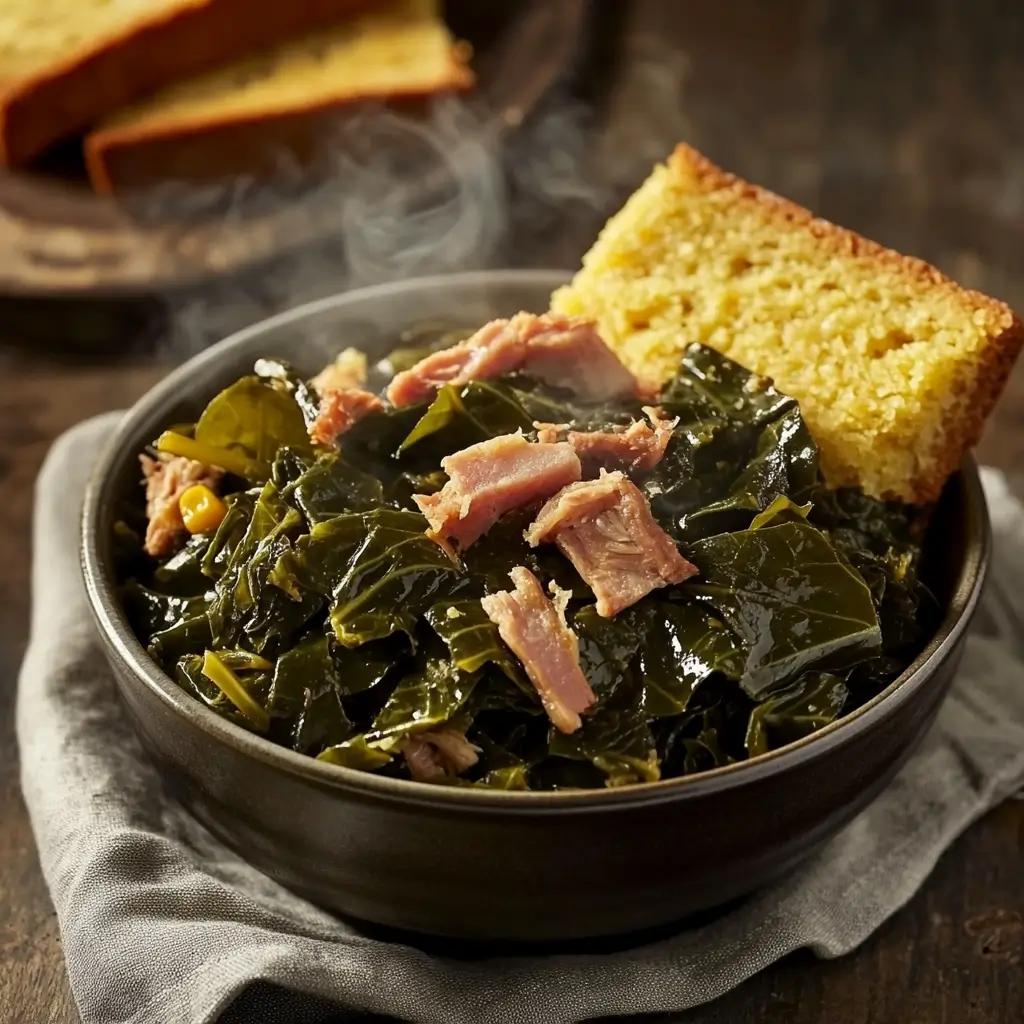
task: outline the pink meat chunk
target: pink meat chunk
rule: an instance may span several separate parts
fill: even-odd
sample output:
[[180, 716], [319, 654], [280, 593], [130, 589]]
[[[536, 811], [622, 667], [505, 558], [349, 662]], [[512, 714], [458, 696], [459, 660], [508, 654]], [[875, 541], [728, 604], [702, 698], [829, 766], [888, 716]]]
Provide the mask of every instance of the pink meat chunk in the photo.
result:
[[546, 504], [525, 535], [532, 546], [553, 541], [569, 559], [595, 593], [598, 615], [611, 617], [632, 605], [656, 588], [679, 583], [695, 575], [698, 570], [681, 555], [673, 542], [654, 519], [645, 496], [622, 472], [603, 473], [598, 480], [580, 482], [567, 487]]
[[556, 592], [556, 602], [548, 598], [539, 581], [527, 568], [519, 566], [509, 571], [516, 590], [499, 592], [482, 598], [481, 603], [487, 615], [496, 626], [502, 639], [522, 663], [527, 675], [536, 689], [551, 722], [562, 732], [570, 733], [581, 727], [580, 715], [594, 704], [596, 698], [580, 666], [577, 638], [566, 622], [564, 612], [569, 594]]
[[397, 407], [429, 401], [441, 386], [491, 378], [522, 370], [551, 384], [565, 387], [590, 399], [601, 400], [628, 395], [651, 395], [650, 385], [640, 383], [599, 336], [593, 320], [549, 314], [536, 315], [522, 312], [509, 319], [491, 321], [466, 340], [451, 348], [431, 354], [411, 368], [396, 375], [387, 391], [388, 399]]
[[324, 367], [310, 382], [319, 395], [329, 391], [362, 387], [366, 380], [367, 372], [367, 361], [365, 355], [357, 349], [348, 348], [339, 353], [335, 360]]
[[671, 438], [676, 421], [664, 419], [658, 409], [644, 408], [652, 424], [637, 420], [627, 428], [607, 431], [581, 432], [569, 430], [564, 425], [536, 424], [539, 441], [549, 443], [566, 440], [580, 456], [584, 478], [596, 477], [603, 470], [620, 469], [629, 472], [649, 472], [661, 461]]
[[309, 435], [314, 442], [326, 446], [333, 445], [339, 436], [349, 430], [357, 422], [366, 416], [383, 409], [383, 403], [376, 395], [358, 388], [341, 388], [322, 391], [317, 415], [309, 430]]
[[439, 729], [410, 735], [403, 742], [401, 748], [411, 775], [416, 781], [433, 782], [458, 775], [478, 762], [478, 749], [466, 739], [465, 735], [454, 728], [444, 727]]
[[176, 551], [188, 535], [179, 506], [179, 498], [190, 487], [200, 483], [214, 490], [224, 473], [221, 469], [182, 457], [161, 453], [156, 459], [144, 454], [140, 458], [146, 490], [146, 512], [148, 520], [144, 548], [153, 557], [165, 557]]
[[542, 444], [529, 442], [521, 433], [498, 436], [452, 454], [442, 460], [441, 466], [449, 478], [441, 491], [431, 495], [414, 495], [414, 500], [430, 524], [429, 535], [440, 541], [450, 541], [465, 549], [485, 533], [507, 512], [542, 502], [570, 483], [581, 479], [580, 460], [569, 443]]

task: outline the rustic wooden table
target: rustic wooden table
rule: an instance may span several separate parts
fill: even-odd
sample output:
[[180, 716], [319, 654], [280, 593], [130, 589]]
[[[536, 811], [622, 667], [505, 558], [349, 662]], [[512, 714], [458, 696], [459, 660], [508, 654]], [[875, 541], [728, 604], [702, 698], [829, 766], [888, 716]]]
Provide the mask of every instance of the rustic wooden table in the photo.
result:
[[[549, 221], [532, 219], [513, 250], [516, 262], [572, 265], [615, 202], [678, 137], [692, 141], [722, 162], [870, 235], [931, 260], [965, 283], [992, 292], [1024, 310], [1024, 30], [1024, 12], [1014, 0], [949, 0], [892, 5], [876, 0], [855, 5], [829, 0], [724, 0], [704, 7], [642, 0], [631, 5], [621, 32], [628, 60], [614, 74], [595, 158], [567, 172], [547, 154], [527, 184], [547, 202]], [[841, 960], [821, 963], [808, 954], [794, 955], [717, 1003], [678, 1018], [685, 1021], [916, 1024], [1012, 1022], [1024, 1019], [1024, 870], [1024, 803], [1010, 801], [957, 840], [918, 895], [857, 952]], [[58, 925], [42, 879], [19, 787], [13, 724], [16, 672], [26, 643], [33, 479], [51, 441], [84, 416], [129, 404], [162, 374], [166, 364], [138, 357], [74, 363], [67, 358], [11, 345], [0, 351], [0, 607], [0, 943], [0, 1022], [58, 1024], [79, 1020], [63, 967]], [[979, 455], [1017, 478], [1024, 449], [1024, 365], [1020, 366], [990, 424]], [[224, 312], [227, 293], [214, 290], [184, 309], [172, 306], [181, 333], [195, 338], [197, 318], [213, 331], [251, 315], [252, 305]], [[550, 207], [562, 212], [561, 228], [551, 228]]]

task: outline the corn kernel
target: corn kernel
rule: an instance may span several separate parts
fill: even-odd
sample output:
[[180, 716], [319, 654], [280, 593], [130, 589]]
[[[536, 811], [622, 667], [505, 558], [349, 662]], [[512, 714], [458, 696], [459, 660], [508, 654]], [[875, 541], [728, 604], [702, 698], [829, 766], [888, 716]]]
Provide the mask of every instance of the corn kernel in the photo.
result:
[[197, 534], [211, 532], [217, 528], [226, 514], [226, 505], [208, 486], [197, 484], [185, 490], [179, 498], [179, 507], [185, 527], [192, 534]]

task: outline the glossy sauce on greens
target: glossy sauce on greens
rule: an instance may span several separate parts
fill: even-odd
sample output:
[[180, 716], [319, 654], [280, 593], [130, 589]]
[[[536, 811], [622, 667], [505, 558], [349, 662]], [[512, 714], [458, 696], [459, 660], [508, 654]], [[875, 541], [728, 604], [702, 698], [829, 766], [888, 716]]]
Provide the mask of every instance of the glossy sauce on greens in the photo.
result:
[[[512, 789], [558, 789], [641, 783], [701, 771], [755, 756], [809, 735], [879, 692], [913, 659], [928, 633], [933, 602], [918, 576], [918, 524], [913, 510], [849, 492], [826, 491], [818, 471], [818, 454], [794, 400], [714, 351], [693, 344], [659, 400], [666, 416], [679, 419], [663, 459], [650, 473], [634, 475], [660, 524], [701, 572], [682, 584], [662, 588], [611, 619], [598, 617], [590, 589], [555, 548], [530, 548], [522, 536], [536, 510], [508, 514], [456, 562], [424, 535], [426, 523], [411, 497], [442, 488], [441, 458], [477, 442], [547, 421], [594, 431], [642, 419], [639, 400], [592, 406], [521, 375], [442, 388], [430, 406], [383, 410], [357, 423], [331, 452], [311, 446], [305, 432], [318, 407], [314, 388], [283, 363], [270, 358], [212, 400], [191, 431], [191, 440], [214, 451], [228, 449], [240, 475], [225, 477], [226, 514], [215, 532], [195, 537], [161, 563], [143, 554], [139, 529], [141, 496], [116, 525], [115, 547], [125, 609], [138, 638], [184, 690], [216, 712], [295, 751], [351, 768], [409, 777], [401, 751], [406, 737], [440, 728], [455, 729], [477, 747], [477, 763], [446, 783]], [[480, 606], [480, 597], [509, 587], [508, 571], [517, 564], [571, 592], [568, 621], [578, 637], [581, 666], [598, 700], [577, 731], [566, 736], [551, 728], [532, 685]], [[403, 366], [420, 353], [402, 352], [394, 360]]]

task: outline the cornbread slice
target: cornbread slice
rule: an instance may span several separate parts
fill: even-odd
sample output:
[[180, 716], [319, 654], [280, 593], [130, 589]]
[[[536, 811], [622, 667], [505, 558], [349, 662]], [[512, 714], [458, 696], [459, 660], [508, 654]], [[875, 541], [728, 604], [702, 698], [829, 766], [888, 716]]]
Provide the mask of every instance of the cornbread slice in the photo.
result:
[[0, 0], [0, 162], [8, 166], [23, 166], [52, 143], [87, 126], [108, 113], [169, 82], [192, 75], [288, 36], [338, 19], [366, 5], [371, 0]]
[[947, 478], [978, 439], [1024, 341], [1021, 322], [1005, 304], [958, 286], [930, 265], [884, 248], [721, 170], [689, 146], [680, 145], [606, 225], [572, 282], [552, 296], [553, 311], [594, 316], [606, 341], [637, 374], [672, 374], [685, 344], [695, 341], [709, 345], [765, 376], [799, 400], [806, 420], [821, 449], [823, 471], [831, 486], [854, 485], [875, 496], [925, 504], [937, 498]]
[[455, 44], [439, 13], [437, 0], [392, 0], [360, 15], [270, 48], [203, 75], [179, 82], [106, 120], [86, 138], [86, 161], [94, 189], [107, 194], [139, 188], [169, 178], [192, 180], [272, 173], [284, 154], [303, 163], [313, 162], [330, 137], [330, 120], [341, 109], [362, 101], [406, 99], [468, 88], [474, 79], [465, 63], [467, 48]]

